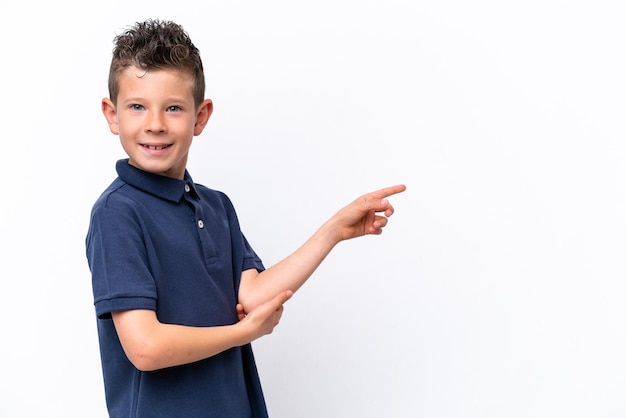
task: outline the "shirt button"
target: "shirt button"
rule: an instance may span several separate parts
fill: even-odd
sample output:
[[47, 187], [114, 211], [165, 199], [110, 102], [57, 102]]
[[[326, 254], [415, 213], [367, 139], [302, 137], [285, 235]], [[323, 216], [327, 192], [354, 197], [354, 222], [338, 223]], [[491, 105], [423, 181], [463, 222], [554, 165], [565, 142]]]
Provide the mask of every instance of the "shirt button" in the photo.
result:
[[187, 184], [185, 184], [184, 188], [187, 193], [191, 191], [189, 190], [191, 190], [189, 185]]
[[201, 230], [202, 229], [204, 228], [204, 224], [202, 220], [198, 220], [198, 226]]

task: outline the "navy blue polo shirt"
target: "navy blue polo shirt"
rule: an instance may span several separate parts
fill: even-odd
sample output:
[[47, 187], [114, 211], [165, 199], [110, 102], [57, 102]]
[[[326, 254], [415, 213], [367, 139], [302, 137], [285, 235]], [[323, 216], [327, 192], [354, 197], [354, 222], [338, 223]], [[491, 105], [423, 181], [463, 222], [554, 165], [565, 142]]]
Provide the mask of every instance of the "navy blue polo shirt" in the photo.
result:
[[238, 320], [236, 309], [238, 288], [241, 272], [253, 268], [261, 271], [265, 268], [241, 231], [233, 205], [226, 195], [193, 182], [188, 172], [182, 180], [147, 173], [128, 164], [128, 159], [116, 162], [118, 176], [94, 204], [86, 241], [87, 257], [91, 273], [107, 405], [110, 416], [115, 418], [202, 417], [236, 418], [266, 417], [267, 413], [250, 344], [231, 349], [204, 360], [185, 365], [149, 372], [141, 372], [134, 367], [124, 354], [111, 319], [111, 312], [132, 309], [153, 309], [162, 323], [204, 327], [235, 324]]

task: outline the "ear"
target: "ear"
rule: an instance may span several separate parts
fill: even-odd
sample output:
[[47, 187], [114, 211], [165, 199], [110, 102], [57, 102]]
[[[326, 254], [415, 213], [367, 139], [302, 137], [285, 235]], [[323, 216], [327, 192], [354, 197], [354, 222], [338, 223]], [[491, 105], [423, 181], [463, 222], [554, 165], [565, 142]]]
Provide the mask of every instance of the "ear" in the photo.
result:
[[207, 124], [213, 110], [213, 102], [209, 99], [205, 99], [198, 108], [196, 116], [196, 121], [194, 127], [194, 136], [200, 135]]
[[105, 117], [109, 126], [110, 130], [113, 134], [118, 135], [119, 133], [119, 129], [117, 115], [115, 106], [111, 100], [107, 98], [103, 98], [102, 101], [101, 106], [103, 114]]

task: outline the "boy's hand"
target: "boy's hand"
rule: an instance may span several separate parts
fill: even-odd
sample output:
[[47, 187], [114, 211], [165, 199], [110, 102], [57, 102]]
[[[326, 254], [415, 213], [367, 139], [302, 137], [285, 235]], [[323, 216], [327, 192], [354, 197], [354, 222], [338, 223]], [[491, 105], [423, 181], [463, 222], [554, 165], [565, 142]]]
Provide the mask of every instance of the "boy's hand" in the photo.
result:
[[[404, 184], [400, 184], [375, 191], [361, 196], [335, 214], [331, 220], [337, 229], [340, 236], [340, 240], [345, 240], [369, 234], [379, 235], [388, 222], [388, 218], [394, 213], [394, 208], [386, 198], [392, 195], [403, 192], [406, 188]], [[382, 212], [382, 216], [378, 214]]]
[[284, 303], [292, 297], [293, 291], [283, 291], [267, 302], [258, 306], [246, 314], [242, 304], [237, 304], [237, 313], [241, 324], [246, 324], [252, 327], [252, 341], [264, 335], [271, 334], [276, 325], [278, 325], [284, 309]]

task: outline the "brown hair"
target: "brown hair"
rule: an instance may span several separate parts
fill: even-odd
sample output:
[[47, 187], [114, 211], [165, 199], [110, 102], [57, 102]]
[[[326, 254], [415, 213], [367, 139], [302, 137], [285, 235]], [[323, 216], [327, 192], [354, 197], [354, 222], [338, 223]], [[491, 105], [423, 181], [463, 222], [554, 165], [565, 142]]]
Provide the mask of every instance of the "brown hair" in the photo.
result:
[[193, 92], [196, 107], [204, 100], [205, 86], [204, 71], [199, 51], [192, 42], [186, 31], [179, 25], [173, 22], [154, 19], [150, 19], [143, 22], [138, 22], [114, 38], [114, 46], [109, 75], [108, 84], [110, 99], [116, 104], [119, 89], [117, 78], [118, 74], [129, 66], [133, 65], [148, 71], [162, 69], [175, 69], [187, 72], [193, 76], [194, 83]]

